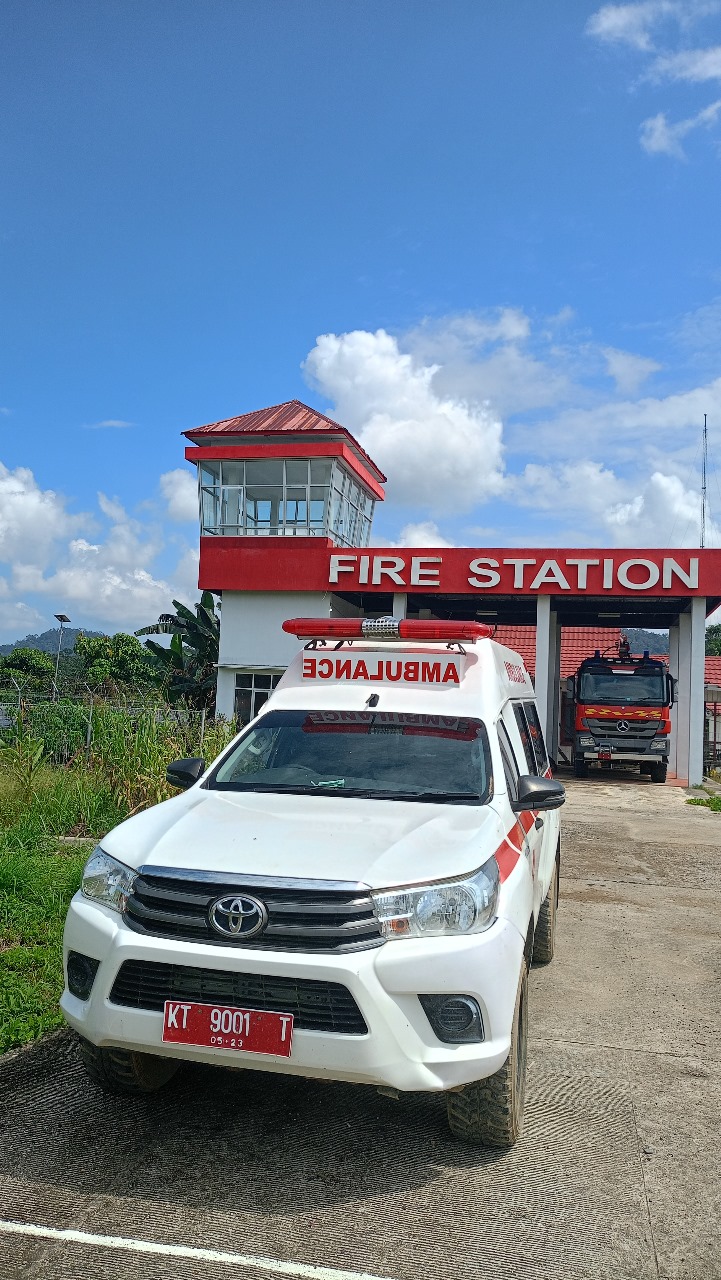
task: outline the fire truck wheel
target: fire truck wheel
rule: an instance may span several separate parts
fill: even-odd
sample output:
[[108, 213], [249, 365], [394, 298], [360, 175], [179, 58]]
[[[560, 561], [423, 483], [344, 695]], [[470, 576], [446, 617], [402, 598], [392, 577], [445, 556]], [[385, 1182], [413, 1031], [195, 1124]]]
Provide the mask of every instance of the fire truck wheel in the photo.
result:
[[651, 783], [665, 783], [667, 776], [667, 762], [653, 762], [650, 767]]
[[574, 760], [574, 775], [578, 778], [586, 778], [588, 775], [588, 763], [582, 758], [576, 757]]
[[447, 1094], [448, 1126], [455, 1137], [469, 1145], [510, 1149], [520, 1135], [523, 1121], [526, 1076], [528, 995], [527, 972], [525, 963], [519, 983], [514, 1014], [510, 1053], [502, 1068], [493, 1075], [483, 1080], [466, 1085], [462, 1090]]
[[80, 1037], [79, 1052], [80, 1059], [91, 1080], [106, 1092], [116, 1094], [146, 1094], [154, 1092], [163, 1087], [176, 1073], [179, 1063], [172, 1059], [114, 1048], [100, 1048]]
[[532, 957], [533, 963], [546, 964], [552, 960], [554, 954], [556, 922], [559, 890], [559, 868], [560, 846], [548, 892], [541, 906], [534, 935]]

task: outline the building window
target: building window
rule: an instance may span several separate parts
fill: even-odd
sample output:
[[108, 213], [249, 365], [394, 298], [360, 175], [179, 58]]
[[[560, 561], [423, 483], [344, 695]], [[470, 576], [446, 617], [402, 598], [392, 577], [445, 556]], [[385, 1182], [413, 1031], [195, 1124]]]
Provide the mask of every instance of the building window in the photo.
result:
[[206, 535], [245, 536], [324, 536], [341, 545], [368, 546], [375, 501], [340, 463], [331, 459], [313, 459], [222, 460], [201, 463], [199, 469], [201, 534]]
[[246, 724], [258, 714], [281, 678], [282, 672], [272, 673], [249, 672], [235, 675], [235, 714], [238, 724]]

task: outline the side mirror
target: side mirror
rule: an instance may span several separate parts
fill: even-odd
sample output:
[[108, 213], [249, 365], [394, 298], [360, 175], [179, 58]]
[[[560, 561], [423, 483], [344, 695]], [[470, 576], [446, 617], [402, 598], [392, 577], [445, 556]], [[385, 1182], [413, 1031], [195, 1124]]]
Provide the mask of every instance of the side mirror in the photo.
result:
[[194, 785], [205, 770], [205, 760], [200, 758], [190, 758], [174, 761], [166, 767], [166, 780], [169, 785], [184, 790]]
[[518, 780], [518, 799], [511, 806], [514, 812], [533, 811], [546, 811], [558, 808], [565, 802], [566, 795], [564, 786], [560, 783], [551, 779], [529, 775], [523, 775]]
[[669, 706], [673, 706], [675, 702], [676, 682], [670, 674], [667, 675], [668, 695], [667, 693]]
[[566, 680], [565, 685], [565, 689], [568, 696], [573, 700], [575, 696], [575, 680], [574, 676], [569, 676]]

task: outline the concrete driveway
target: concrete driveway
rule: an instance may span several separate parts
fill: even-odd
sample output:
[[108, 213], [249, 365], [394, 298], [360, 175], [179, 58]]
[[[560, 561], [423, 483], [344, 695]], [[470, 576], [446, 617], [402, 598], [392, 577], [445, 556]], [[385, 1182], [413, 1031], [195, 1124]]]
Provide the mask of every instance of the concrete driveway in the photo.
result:
[[368, 1089], [204, 1068], [186, 1068], [164, 1093], [140, 1101], [107, 1099], [89, 1084], [77, 1064], [71, 1035], [63, 1032], [0, 1060], [0, 1236], [0, 1278], [71, 1280], [92, 1277], [260, 1280], [276, 1274], [327, 1280], [362, 1273], [398, 1280], [611, 1280], [669, 1277], [721, 1279], [721, 1015], [719, 941], [721, 910], [721, 815], [685, 806], [683, 792], [636, 781], [571, 781], [563, 826], [563, 873], [557, 958], [531, 975], [532, 1046], [525, 1134], [510, 1154], [463, 1149], [447, 1133], [443, 1100], [417, 1095], [392, 1101]]

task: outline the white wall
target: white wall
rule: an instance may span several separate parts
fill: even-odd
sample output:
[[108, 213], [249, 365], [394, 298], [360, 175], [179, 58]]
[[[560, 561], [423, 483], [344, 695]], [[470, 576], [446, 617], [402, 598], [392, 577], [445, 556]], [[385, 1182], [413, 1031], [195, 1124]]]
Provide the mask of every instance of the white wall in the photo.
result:
[[230, 718], [234, 715], [235, 669], [272, 670], [285, 669], [301, 647], [298, 639], [282, 631], [282, 622], [293, 617], [330, 617], [332, 597], [329, 593], [236, 592], [223, 590], [222, 597], [216, 713]]

